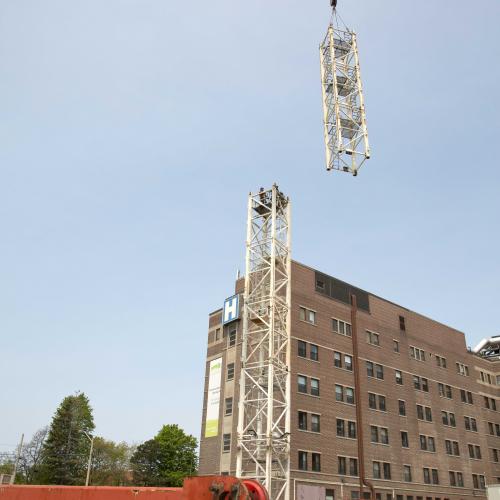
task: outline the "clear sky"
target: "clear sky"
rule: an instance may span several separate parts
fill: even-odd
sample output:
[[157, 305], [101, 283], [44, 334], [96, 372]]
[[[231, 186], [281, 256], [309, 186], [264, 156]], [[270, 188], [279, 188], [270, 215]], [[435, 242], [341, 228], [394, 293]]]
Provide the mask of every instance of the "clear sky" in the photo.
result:
[[499, 334], [498, 307], [500, 300], [499, 230], [500, 192], [499, 114], [500, 2], [496, 0], [465, 1], [339, 0], [340, 15], [358, 34], [372, 156], [357, 178], [324, 170], [318, 46], [329, 22], [329, 0], [180, 0], [5, 0], [0, 3], [0, 311], [0, 451], [13, 448], [23, 431], [28, 436], [48, 422], [63, 397], [79, 389], [90, 397], [99, 434], [111, 439], [138, 442], [152, 437], [164, 423], [177, 423], [199, 437], [208, 314], [232, 293], [236, 271], [243, 268], [247, 192], [276, 182], [293, 201], [293, 258], [466, 332], [470, 346], [486, 336]]

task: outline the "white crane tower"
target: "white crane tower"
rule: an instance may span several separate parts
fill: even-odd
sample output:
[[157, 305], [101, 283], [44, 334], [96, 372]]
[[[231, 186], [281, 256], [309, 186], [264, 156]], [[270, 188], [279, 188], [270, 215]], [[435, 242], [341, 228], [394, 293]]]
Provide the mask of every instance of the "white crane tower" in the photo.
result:
[[[336, 12], [336, 0], [331, 0], [333, 15], [325, 37], [320, 46], [320, 56], [323, 110], [324, 136], [326, 151], [326, 170], [339, 170], [357, 175], [359, 169], [370, 156], [370, 150], [366, 122], [365, 110], [359, 62], [356, 34], [346, 27], [340, 28]], [[334, 18], [336, 22], [334, 27]]]
[[249, 195], [248, 208], [243, 326], [238, 427], [237, 477], [257, 479], [265, 486], [272, 500], [288, 500], [290, 480], [290, 311], [291, 292], [290, 283], [291, 264], [290, 241], [290, 202], [274, 184], [271, 189]]

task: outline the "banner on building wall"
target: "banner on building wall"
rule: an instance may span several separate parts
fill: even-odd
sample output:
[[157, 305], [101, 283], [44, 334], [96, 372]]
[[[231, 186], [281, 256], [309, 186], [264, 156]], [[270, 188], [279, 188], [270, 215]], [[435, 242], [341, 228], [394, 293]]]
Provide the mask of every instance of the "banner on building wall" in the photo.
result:
[[207, 407], [205, 429], [205, 437], [214, 437], [218, 435], [219, 413], [221, 385], [222, 362], [222, 358], [218, 358], [210, 361], [207, 401]]

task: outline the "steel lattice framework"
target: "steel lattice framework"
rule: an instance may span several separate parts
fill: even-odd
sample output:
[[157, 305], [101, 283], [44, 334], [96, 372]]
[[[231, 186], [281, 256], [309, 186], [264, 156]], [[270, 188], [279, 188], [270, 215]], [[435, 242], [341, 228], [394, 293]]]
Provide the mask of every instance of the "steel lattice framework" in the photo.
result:
[[262, 190], [256, 194], [249, 194], [248, 209], [242, 355], [238, 425], [237, 477], [257, 479], [266, 487], [272, 500], [289, 500], [290, 476], [290, 306], [291, 297], [290, 276], [291, 271], [290, 232], [290, 202], [275, 185], [269, 190]]
[[370, 158], [370, 151], [366, 123], [365, 111], [356, 38], [356, 34], [352, 31], [339, 29], [330, 24], [328, 31], [323, 41], [320, 45], [320, 53], [324, 124], [324, 136], [326, 148], [326, 162], [327, 170], [340, 170], [357, 175], [358, 170], [366, 160]]

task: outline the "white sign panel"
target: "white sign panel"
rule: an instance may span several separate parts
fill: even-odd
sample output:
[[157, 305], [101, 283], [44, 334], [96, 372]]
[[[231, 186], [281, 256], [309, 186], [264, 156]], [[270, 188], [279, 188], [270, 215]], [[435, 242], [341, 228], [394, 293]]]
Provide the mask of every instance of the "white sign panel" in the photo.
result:
[[208, 391], [207, 400], [207, 407], [205, 429], [205, 437], [213, 437], [218, 435], [219, 413], [221, 385], [222, 362], [222, 358], [218, 358], [210, 361]]
[[223, 314], [223, 324], [226, 324], [239, 318], [239, 295], [235, 295], [228, 298], [224, 301]]

